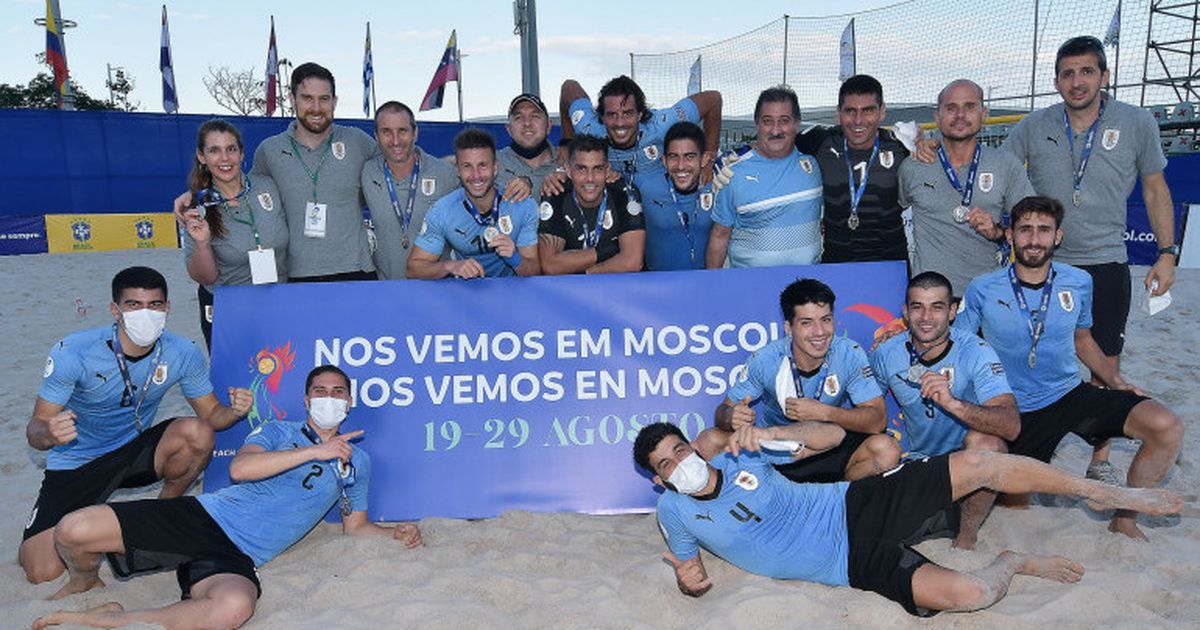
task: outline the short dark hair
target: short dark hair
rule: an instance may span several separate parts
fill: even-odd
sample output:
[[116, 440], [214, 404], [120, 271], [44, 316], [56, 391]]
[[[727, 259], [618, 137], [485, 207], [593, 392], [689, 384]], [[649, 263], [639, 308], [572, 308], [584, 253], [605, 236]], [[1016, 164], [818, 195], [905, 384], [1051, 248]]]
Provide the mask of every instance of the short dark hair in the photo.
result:
[[336, 87], [334, 78], [332, 74], [329, 70], [318, 64], [311, 62], [306, 62], [294, 68], [291, 77], [290, 91], [292, 96], [295, 97], [299, 86], [304, 80], [311, 78], [318, 78], [329, 82], [332, 96], [336, 97]]
[[883, 90], [879, 81], [870, 75], [861, 74], [852, 76], [842, 83], [839, 89], [838, 96], [838, 106], [839, 110], [843, 106], [846, 96], [853, 95], [871, 95], [875, 96], [877, 105], [883, 106]]
[[699, 149], [703, 151], [706, 144], [706, 139], [703, 129], [698, 125], [694, 123], [686, 121], [676, 123], [669, 128], [663, 140], [663, 154], [665, 155], [670, 144], [675, 141], [685, 139], [694, 141]]
[[780, 294], [780, 307], [785, 320], [790, 323], [794, 319], [794, 307], [812, 303], [819, 304], [827, 304], [832, 311], [835, 301], [835, 294], [829, 286], [818, 280], [811, 278], [801, 278], [788, 285]]
[[791, 104], [792, 114], [795, 119], [799, 121], [801, 117], [801, 113], [796, 93], [789, 87], [785, 85], [781, 85], [768, 88], [761, 92], [756, 102], [753, 119], [757, 121], [759, 117], [762, 106], [766, 103], [771, 102], [787, 102]]
[[1019, 220], [1030, 214], [1045, 214], [1051, 216], [1054, 220], [1056, 228], [1061, 227], [1064, 214], [1064, 206], [1056, 199], [1045, 196], [1028, 196], [1016, 203], [1012, 208], [1010, 225], [1015, 227]]
[[916, 275], [909, 280], [906, 290], [906, 302], [908, 298], [908, 292], [915, 288], [925, 289], [944, 288], [952, 301], [954, 297], [952, 284], [949, 279], [942, 274], [935, 271], [926, 271]]
[[166, 281], [163, 275], [155, 269], [143, 266], [132, 266], [122, 270], [115, 275], [111, 284], [112, 301], [118, 304], [122, 292], [127, 289], [162, 290], [164, 299], [168, 298], [168, 290]]
[[648, 122], [652, 115], [647, 106], [645, 94], [635, 81], [626, 75], [620, 75], [607, 82], [600, 90], [596, 110], [597, 116], [602, 119], [605, 113], [604, 101], [608, 97], [630, 97], [634, 100], [635, 108], [639, 113], [641, 122]]
[[568, 145], [568, 161], [572, 163], [577, 153], [584, 152], [599, 152], [607, 157], [607, 143], [606, 139], [600, 137], [585, 134], [573, 137]]
[[374, 121], [376, 126], [378, 126], [379, 118], [381, 114], [386, 112], [397, 113], [404, 113], [409, 117], [411, 125], [415, 131], [417, 127], [417, 123], [413, 112], [408, 106], [401, 102], [393, 100], [384, 103], [377, 108], [374, 114]]
[[644, 426], [639, 432], [635, 440], [633, 448], [633, 456], [636, 464], [649, 472], [657, 474], [649, 461], [650, 455], [663, 439], [674, 434], [687, 443], [687, 439], [680, 428], [675, 425], [664, 422], [656, 422]]
[[496, 146], [494, 138], [488, 133], [480, 128], [470, 127], [459, 132], [454, 138], [453, 143], [453, 147], [456, 153], [470, 149], [489, 149], [494, 156], [496, 152]]
[[348, 390], [352, 388], [350, 380], [347, 374], [337, 366], [331, 365], [322, 365], [315, 368], [309, 372], [306, 378], [304, 390], [305, 395], [307, 395], [311, 387], [314, 380], [319, 376], [326, 373], [335, 373], [341, 376], [344, 380]]
[[1067, 40], [1060, 46], [1056, 54], [1055, 65], [1055, 76], [1058, 74], [1060, 61], [1064, 58], [1090, 54], [1095, 55], [1098, 61], [1098, 67], [1101, 72], [1107, 71], [1106, 53], [1102, 42], [1094, 36], [1078, 36]]

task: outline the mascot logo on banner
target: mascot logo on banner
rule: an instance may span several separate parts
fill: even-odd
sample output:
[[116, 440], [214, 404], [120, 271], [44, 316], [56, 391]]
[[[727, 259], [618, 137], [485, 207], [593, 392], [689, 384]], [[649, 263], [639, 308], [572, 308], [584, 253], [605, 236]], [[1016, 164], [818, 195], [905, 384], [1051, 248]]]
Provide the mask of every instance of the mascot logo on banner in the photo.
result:
[[254, 376], [250, 386], [254, 399], [253, 405], [246, 417], [252, 431], [264, 423], [285, 419], [286, 411], [273, 403], [272, 396], [278, 394], [282, 376], [294, 367], [295, 353], [291, 348], [291, 344], [289, 340], [285, 345], [272, 349], [268, 346], [259, 350], [249, 362], [249, 370]]

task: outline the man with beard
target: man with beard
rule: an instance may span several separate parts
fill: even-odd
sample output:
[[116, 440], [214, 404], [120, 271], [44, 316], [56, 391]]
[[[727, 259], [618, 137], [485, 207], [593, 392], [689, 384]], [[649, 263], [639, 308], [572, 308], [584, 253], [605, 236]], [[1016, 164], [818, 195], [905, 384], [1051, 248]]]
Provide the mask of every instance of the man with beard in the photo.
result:
[[[1028, 114], [1013, 130], [1004, 145], [1026, 164], [1036, 193], [1056, 199], [1066, 208], [1063, 243], [1057, 256], [1064, 262], [1080, 267], [1091, 275], [1094, 286], [1093, 335], [1113, 371], [1118, 370], [1131, 298], [1131, 281], [1124, 238], [1127, 215], [1127, 201], [1139, 177], [1148, 218], [1159, 247], [1157, 259], [1145, 277], [1144, 286], [1152, 295], [1161, 295], [1171, 287], [1180, 250], [1175, 240], [1174, 208], [1163, 172], [1167, 163], [1162, 151], [1158, 125], [1149, 111], [1112, 99], [1101, 90], [1109, 81], [1104, 45], [1094, 37], [1085, 36], [1069, 39], [1057, 50], [1054, 85], [1064, 102]], [[1088, 477], [1116, 482], [1116, 472], [1107, 464], [1107, 448], [1097, 451]]]
[[251, 175], [262, 174], [273, 178], [279, 189], [289, 229], [288, 257], [290, 282], [372, 280], [377, 278], [362, 213], [364, 203], [360, 181], [364, 164], [378, 152], [377, 144], [359, 129], [332, 124], [337, 101], [334, 77], [325, 67], [309, 62], [295, 67], [291, 79], [291, 96], [296, 117], [287, 130], [264, 140], [256, 149]]
[[794, 265], [813, 264], [820, 261], [821, 243], [820, 223], [822, 203], [821, 172], [816, 160], [799, 152], [794, 145], [800, 119], [800, 111], [796, 94], [785, 85], [761, 91], [754, 113], [758, 139], [753, 149], [732, 166], [731, 182], [716, 195], [712, 226], [706, 253], [706, 268]]
[[717, 151], [720, 134], [722, 98], [719, 92], [710, 90], [696, 93], [680, 100], [669, 108], [654, 110], [648, 108], [644, 92], [630, 77], [622, 75], [609, 81], [601, 88], [597, 104], [594, 109], [586, 92], [575, 80], [568, 80], [563, 83], [560, 95], [562, 141], [564, 145], [578, 135], [592, 135], [608, 138], [607, 159], [613, 170], [622, 175], [627, 183], [641, 188], [647, 179], [661, 177], [665, 170], [660, 154], [665, 133], [674, 124], [682, 121], [702, 123], [707, 141], [703, 157], [705, 166], [701, 181], [711, 180], [711, 167]]
[[[936, 565], [912, 547], [923, 540], [947, 535], [957, 525], [958, 501], [983, 487], [1005, 492], [1036, 492], [1080, 496], [1097, 506], [1134, 509], [1155, 514], [1177, 514], [1183, 506], [1180, 497], [1164, 489], [1146, 490], [1119, 488], [1074, 477], [1033, 459], [980, 451], [965, 451], [903, 464], [885, 475], [857, 481], [825, 484], [789, 483], [771, 464], [802, 457], [836, 442], [838, 427], [796, 425], [766, 429], [747, 425], [731, 439], [730, 452], [701, 457], [675, 425], [657, 422], [643, 427], [634, 442], [633, 455], [637, 465], [651, 474], [653, 483], [664, 488], [657, 505], [657, 521], [668, 548], [662, 557], [673, 566], [678, 589], [687, 596], [700, 597], [713, 587], [699, 552], [701, 546], [742, 570], [777, 579], [796, 579], [875, 592], [902, 605], [911, 615], [930, 616], [940, 611], [971, 611], [989, 607], [1004, 596], [1014, 575], [1027, 575], [1066, 583], [1079, 582], [1085, 568], [1062, 556], [1040, 556], [1003, 551], [987, 566], [970, 573]], [[792, 454], [758, 451], [782, 447], [793, 450]], [[793, 444], [771, 444], [766, 440], [793, 440]]]
[[419, 130], [411, 109], [402, 102], [388, 101], [378, 107], [375, 116], [375, 135], [382, 154], [364, 164], [361, 175], [361, 186], [370, 211], [376, 242], [373, 259], [381, 279], [405, 279], [408, 257], [427, 212], [434, 203], [459, 185], [454, 166], [427, 153], [417, 145]]
[[1007, 262], [1010, 249], [1004, 239], [1003, 225], [1013, 205], [1021, 199], [1034, 194], [1022, 163], [1010, 153], [985, 146], [976, 138], [988, 113], [981, 88], [970, 80], [960, 79], [949, 83], [939, 94], [935, 119], [943, 139], [937, 150], [939, 163], [930, 164], [915, 160], [904, 160], [899, 169], [899, 204], [912, 208], [915, 255], [912, 268], [914, 274], [933, 270], [947, 277], [960, 293], [975, 276], [988, 272]]
[[[535, 202], [528, 198], [515, 202], [504, 199], [504, 191], [495, 184], [498, 171], [494, 138], [478, 128], [467, 128], [454, 138], [456, 165], [461, 186], [438, 201], [426, 216], [407, 266], [408, 278], [437, 279], [452, 276], [464, 279], [483, 277], [528, 276], [541, 274], [537, 245], [538, 211]], [[452, 255], [449, 260], [440, 260], [442, 252], [449, 247]]]
[[[1122, 436], [1143, 441], [1129, 469], [1127, 484], [1132, 487], [1158, 486], [1174, 463], [1183, 437], [1183, 425], [1177, 416], [1124, 381], [1092, 337], [1092, 279], [1086, 272], [1064, 263], [1052, 262], [1054, 250], [1063, 241], [1063, 206], [1055, 198], [1030, 196], [1014, 206], [1007, 236], [1014, 249], [1015, 263], [975, 279], [966, 291], [963, 308], [953, 325], [967, 332], [982, 330], [983, 337], [995, 348], [1013, 389], [1021, 416], [1020, 436], [1009, 444], [1010, 452], [1050, 462], [1058, 443], [1071, 432], [1095, 446], [1111, 438]], [[1135, 512], [1118, 510], [1108, 529], [1135, 538], [1146, 539], [1137, 525]], [[1107, 389], [1081, 382], [1076, 359], [1082, 362]]]
[[540, 194], [544, 178], [557, 169], [554, 151], [547, 139], [551, 124], [546, 107], [539, 97], [533, 94], [519, 94], [510, 104], [506, 128], [513, 142], [496, 154], [500, 170], [499, 181], [506, 186], [513, 178], [525, 178], [534, 196]]
[[638, 272], [642, 269], [645, 243], [645, 225], [640, 206], [631, 203], [623, 182], [605, 183], [608, 166], [605, 155], [605, 141], [595, 136], [576, 136], [568, 147], [569, 177], [562, 192], [543, 199], [539, 209], [539, 248], [543, 270], [546, 275]]
[[[908, 335], [898, 335], [881, 344], [871, 355], [872, 370], [882, 389], [890, 390], [903, 412], [903, 430], [909, 442], [908, 460], [937, 456], [963, 449], [1007, 452], [1005, 440], [1015, 440], [1020, 429], [1020, 421], [1014, 397], [1004, 374], [1004, 369], [992, 348], [973, 333], [951, 328], [955, 303], [949, 281], [940, 273], [929, 271], [914, 276], [908, 283], [903, 311], [908, 327]], [[981, 490], [961, 500], [961, 522], [954, 543], [957, 548], [974, 548], [980, 525], [995, 499], [993, 491]]]
[[641, 192], [646, 222], [646, 267], [650, 271], [703, 269], [709, 235], [711, 230], [714, 199], [710, 184], [701, 184], [700, 179], [703, 163], [704, 132], [698, 125], [688, 122], [678, 122], [671, 127], [664, 138], [663, 157], [666, 173], [660, 178], [645, 178]]
[[788, 335], [754, 352], [745, 364], [745, 378], [734, 384], [715, 413], [715, 428], [704, 431], [696, 442], [703, 455], [711, 456], [725, 448], [731, 435], [749, 425], [765, 428], [808, 423], [828, 424], [837, 427], [839, 437], [818, 454], [778, 467], [785, 477], [798, 482], [827, 482], [859, 479], [889, 470], [899, 462], [901, 452], [895, 439], [882, 432], [887, 424], [882, 393], [873, 377], [868, 358], [860, 346], [849, 338], [835, 335], [833, 318], [835, 295], [825, 283], [807, 277], [789, 284], [781, 294], [779, 303]]

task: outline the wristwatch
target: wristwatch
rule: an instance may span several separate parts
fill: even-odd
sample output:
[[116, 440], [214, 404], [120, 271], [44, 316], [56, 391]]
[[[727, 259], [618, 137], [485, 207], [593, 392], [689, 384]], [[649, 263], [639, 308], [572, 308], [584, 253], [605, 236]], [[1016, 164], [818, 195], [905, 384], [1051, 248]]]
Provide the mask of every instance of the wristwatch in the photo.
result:
[[1170, 244], [1172, 245], [1165, 246], [1158, 248], [1157, 253], [1159, 257], [1165, 254], [1170, 254], [1174, 256], [1178, 260], [1180, 253], [1180, 246], [1177, 244]]

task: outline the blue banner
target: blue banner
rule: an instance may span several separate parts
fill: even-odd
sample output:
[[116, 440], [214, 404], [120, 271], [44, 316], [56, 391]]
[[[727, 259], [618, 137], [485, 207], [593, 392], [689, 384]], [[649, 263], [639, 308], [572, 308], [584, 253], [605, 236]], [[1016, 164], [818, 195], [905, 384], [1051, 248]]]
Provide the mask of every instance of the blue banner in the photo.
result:
[[44, 219], [40, 216], [0, 216], [0, 255], [33, 254], [48, 252], [48, 244]]
[[[1158, 257], [1157, 250], [1159, 246], [1151, 228], [1146, 208], [1143, 204], [1130, 201], [1128, 205], [1127, 224], [1124, 236], [1129, 265], [1152, 265], [1156, 262]], [[1174, 204], [1175, 243], [1180, 244], [1187, 217], [1187, 205], [1180, 203]]]
[[777, 298], [785, 284], [804, 276], [822, 279], [837, 293], [836, 330], [869, 348], [877, 332], [896, 327], [907, 274], [904, 263], [887, 263], [586, 276], [219, 287], [215, 296], [212, 378], [217, 391], [248, 386], [256, 393], [255, 407], [246, 420], [217, 436], [216, 454], [205, 475], [206, 491], [228, 485], [228, 462], [254, 425], [281, 419], [304, 421], [303, 380], [314, 365], [340, 365], [353, 380], [354, 406], [342, 430], [365, 429], [359, 445], [372, 456], [370, 515], [372, 519], [405, 520], [427, 517], [488, 517], [511, 509], [613, 513], [648, 510], [657, 496], [631, 459], [632, 442], [641, 426], [660, 420], [678, 424], [690, 438], [713, 424], [713, 413], [751, 352], [786, 334]]

